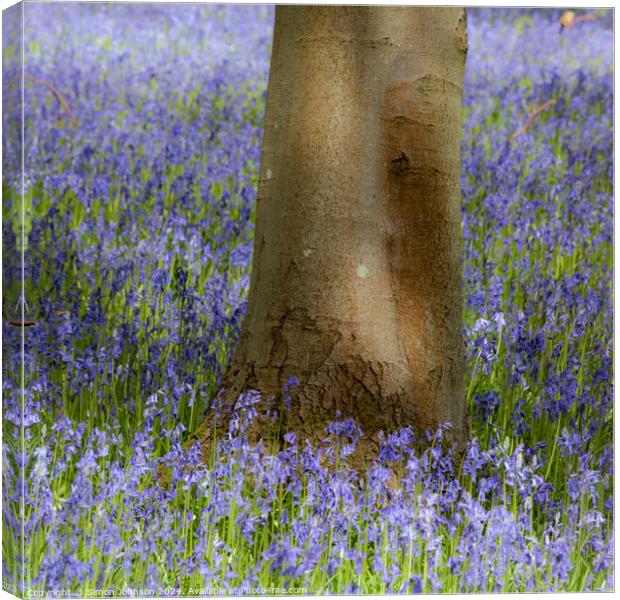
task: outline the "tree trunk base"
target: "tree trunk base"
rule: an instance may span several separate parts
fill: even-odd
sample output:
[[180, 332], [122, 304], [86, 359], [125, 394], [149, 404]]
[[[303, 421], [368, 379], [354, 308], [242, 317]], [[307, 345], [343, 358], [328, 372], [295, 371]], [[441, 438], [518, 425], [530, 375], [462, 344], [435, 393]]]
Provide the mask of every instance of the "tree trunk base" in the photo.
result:
[[[424, 432], [445, 424], [432, 420], [416, 412], [414, 405], [403, 386], [394, 383], [408, 374], [405, 368], [381, 362], [365, 362], [359, 359], [345, 363], [326, 363], [315, 373], [307, 377], [304, 383], [293, 386], [287, 391], [282, 390], [262, 393], [259, 400], [249, 408], [254, 414], [244, 435], [249, 443], [256, 444], [262, 441], [270, 451], [276, 452], [283, 447], [285, 433], [294, 432], [300, 444], [307, 440], [316, 445], [328, 437], [326, 427], [336, 421], [350, 419], [361, 428], [362, 436], [356, 443], [356, 450], [345, 460], [348, 466], [361, 468], [378, 458], [381, 442], [387, 435], [410, 426], [419, 440]], [[234, 416], [244, 414], [245, 392], [261, 390], [255, 369], [246, 365], [243, 370], [230, 371], [222, 386], [218, 400], [196, 432], [196, 438], [200, 441], [202, 456], [208, 461], [213, 454], [214, 444], [226, 434]], [[444, 432], [444, 442], [462, 449], [470, 433], [466, 414], [461, 423], [450, 423], [451, 428]]]

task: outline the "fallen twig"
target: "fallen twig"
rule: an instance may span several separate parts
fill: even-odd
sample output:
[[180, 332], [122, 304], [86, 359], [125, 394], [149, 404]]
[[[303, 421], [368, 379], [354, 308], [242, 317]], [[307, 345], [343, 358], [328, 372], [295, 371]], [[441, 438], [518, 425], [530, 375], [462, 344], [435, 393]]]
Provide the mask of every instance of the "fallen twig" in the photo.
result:
[[27, 78], [36, 83], [38, 83], [44, 86], [51, 91], [70, 118], [72, 124], [76, 124], [77, 120], [76, 116], [70, 104], [66, 99], [62, 93], [50, 82], [46, 80], [42, 79], [36, 78], [30, 75], [26, 75], [26, 79]]
[[29, 327], [34, 325], [38, 323], [38, 320], [33, 319], [27, 320], [23, 320], [11, 319], [7, 321], [10, 325], [18, 327]]
[[[59, 103], [61, 107], [68, 116], [72, 125], [77, 124], [77, 118], [72, 108], [70, 103], [65, 96], [54, 84], [47, 80], [38, 78], [25, 73], [24, 78], [34, 83], [42, 85], [48, 89], [52, 93]], [[2, 87], [4, 88], [19, 82], [22, 77], [17, 76]]]
[[539, 106], [533, 108], [529, 115], [527, 119], [523, 124], [518, 130], [514, 132], [510, 138], [510, 143], [514, 142], [518, 137], [525, 133], [532, 124], [538, 115], [554, 104], [555, 104], [555, 99], [550, 99], [543, 104]]

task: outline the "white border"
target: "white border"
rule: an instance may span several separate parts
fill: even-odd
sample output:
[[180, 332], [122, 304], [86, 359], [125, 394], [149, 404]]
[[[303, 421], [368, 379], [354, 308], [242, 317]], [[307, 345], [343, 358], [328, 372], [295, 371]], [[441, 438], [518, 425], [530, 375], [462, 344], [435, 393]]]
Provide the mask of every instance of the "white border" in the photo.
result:
[[[615, 217], [616, 199], [618, 176], [615, 154], [619, 135], [615, 126], [617, 110], [617, 81], [615, 75], [615, 66], [617, 62], [617, 49], [614, 36], [614, 351], [617, 329], [617, 322], [616, 318], [618, 303], [615, 293], [618, 274], [617, 269], [620, 264], [620, 251], [616, 244], [619, 224]], [[399, 2], [356, 0], [341, 0], [330, 2], [326, 0], [314, 0], [314, 2], [297, 2], [290, 0], [280, 0], [277, 4], [331, 4], [374, 5], [378, 4], [399, 5], [462, 6], [463, 2], [420, 0], [413, 2], [406, 0]], [[184, 0], [115, 0], [124, 3], [142, 3], [217, 4], [274, 4], [274, 2], [250, 2], [242, 0], [229, 0], [217, 2], [188, 2]], [[614, 8], [614, 33], [618, 28], [618, 14], [615, 8], [615, 2], [607, 0], [595, 2], [581, 0], [578, 8]], [[477, 7], [521, 7], [534, 6], [532, 3], [479, 0], [468, 6]], [[559, 0], [545, 0], [540, 6], [536, 3], [535, 8], [572, 8]], [[22, 69], [22, 193], [23, 195], [24, 161], [24, 145], [23, 116], [24, 72]], [[585, 597], [585, 593], [544, 593], [545, 598]], [[618, 496], [617, 479], [614, 478], [614, 515], [617, 520], [619, 514], [620, 504]], [[618, 421], [614, 416], [614, 465], [617, 465], [617, 450], [615, 442], [618, 438]], [[540, 599], [540, 593], [522, 593], [517, 596], [526, 600]], [[618, 353], [614, 352], [614, 377], [619, 372], [620, 360]], [[9, 0], [0, 0], [0, 10], [13, 6], [16, 2]], [[450, 594], [454, 598], [464, 598], [485, 596], [482, 594]], [[0, 600], [14, 600], [14, 596], [0, 589]], [[22, 293], [24, 293], [24, 264], [22, 243]], [[438, 599], [445, 595], [425, 594], [423, 598]], [[105, 0], [58, 0], [66, 2], [93, 2]], [[24, 5], [22, 5], [22, 62], [24, 49], [23, 28], [23, 17]], [[343, 600], [352, 596], [329, 595], [335, 600]], [[25, 0], [24, 3], [50, 3], [45, 0]], [[383, 598], [384, 596], [366, 595], [358, 595], [362, 598]], [[24, 350], [24, 328], [21, 341], [22, 357]], [[614, 561], [614, 579], [617, 586], [616, 569], [616, 561]], [[278, 598], [282, 600], [282, 596], [261, 596], [261, 598]], [[22, 303], [22, 321], [25, 317], [24, 307]], [[397, 597], [414, 598], [415, 596], [403, 595]], [[0, 358], [2, 354], [2, 343], [0, 339]], [[614, 536], [618, 530], [614, 521]], [[24, 205], [22, 201], [22, 219], [24, 216]], [[22, 382], [24, 374], [24, 367], [22, 361]], [[164, 600], [174, 600], [173, 596]], [[616, 397], [614, 391], [614, 407]], [[0, 527], [0, 542], [2, 535]], [[22, 434], [22, 446], [24, 441]]]

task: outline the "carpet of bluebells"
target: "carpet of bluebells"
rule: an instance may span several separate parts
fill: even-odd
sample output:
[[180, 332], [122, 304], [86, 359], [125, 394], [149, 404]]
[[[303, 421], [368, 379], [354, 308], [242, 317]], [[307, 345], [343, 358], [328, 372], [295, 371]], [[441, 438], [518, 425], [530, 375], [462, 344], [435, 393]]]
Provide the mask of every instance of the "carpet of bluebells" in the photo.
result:
[[[251, 392], [210, 464], [200, 464], [197, 448], [183, 445], [211, 405], [237, 340], [246, 307], [253, 234], [253, 218], [274, 10], [267, 6], [29, 3], [25, 5], [25, 218], [21, 237], [19, 102], [19, 39], [4, 37], [3, 304], [3, 583], [8, 591], [69, 590], [77, 596], [110, 589], [116, 593], [197, 594], [279, 588], [310, 593], [613, 590], [612, 265], [612, 11], [560, 31], [558, 10], [475, 9], [469, 15], [470, 48], [465, 79], [462, 153], [465, 313], [472, 439], [462, 456], [441, 444], [441, 431], [417, 435], [408, 429], [385, 437], [380, 455], [363, 473], [347, 468], [345, 458], [362, 433], [350, 419], [334, 422], [316, 447], [287, 434], [285, 445], [273, 455], [268, 443], [250, 447], [243, 432], [259, 397]], [[21, 250], [25, 258], [25, 304], [21, 292]], [[23, 308], [29, 327], [14, 326]], [[23, 333], [25, 363], [19, 360]]]

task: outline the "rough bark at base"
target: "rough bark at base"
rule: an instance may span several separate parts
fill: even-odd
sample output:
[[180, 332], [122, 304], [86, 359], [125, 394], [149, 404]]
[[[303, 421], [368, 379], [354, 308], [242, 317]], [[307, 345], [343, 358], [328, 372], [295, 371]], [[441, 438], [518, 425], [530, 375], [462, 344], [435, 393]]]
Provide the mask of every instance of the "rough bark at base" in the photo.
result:
[[[248, 312], [238, 346], [222, 387], [223, 427], [240, 392], [255, 388], [267, 396], [280, 393], [290, 375], [302, 382], [294, 391], [285, 427], [314, 438], [337, 413], [357, 419], [369, 440], [378, 430], [391, 431], [409, 425], [425, 428], [451, 421], [456, 442], [462, 442], [467, 434], [464, 385], [464, 351], [461, 331], [460, 204], [460, 114], [464, 64], [467, 46], [464, 8], [277, 6], [268, 94]], [[214, 423], [211, 415], [198, 433], [207, 448]], [[271, 422], [259, 419], [257, 435], [270, 435]]]

